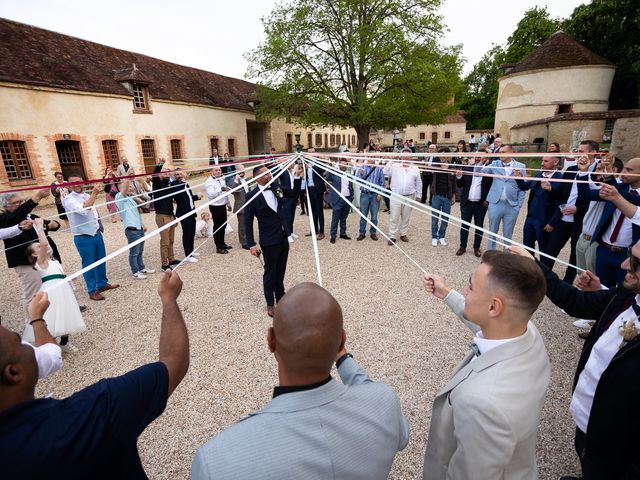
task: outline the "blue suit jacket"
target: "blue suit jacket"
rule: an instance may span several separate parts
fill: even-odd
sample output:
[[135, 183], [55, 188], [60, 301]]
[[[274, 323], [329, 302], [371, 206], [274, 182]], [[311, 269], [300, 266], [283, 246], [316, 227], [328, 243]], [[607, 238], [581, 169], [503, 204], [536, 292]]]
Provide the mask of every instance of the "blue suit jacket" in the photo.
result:
[[[547, 191], [541, 187], [541, 181], [516, 179], [518, 186], [522, 191], [531, 190], [528, 201], [527, 220], [532, 220], [544, 226], [548, 224], [553, 226], [552, 219], [556, 217], [554, 215], [557, 209], [558, 211], [559, 199], [562, 193], [561, 183], [555, 182], [551, 182], [552, 191]], [[562, 177], [562, 172], [554, 172], [550, 179], [557, 179]], [[542, 178], [542, 172], [536, 172], [535, 178]]]
[[[329, 190], [327, 197], [327, 201], [333, 209], [341, 206], [346, 203], [331, 187]], [[339, 191], [341, 190], [342, 177], [330, 172], [326, 172], [326, 178], [335, 189]], [[350, 193], [347, 199], [351, 201], [353, 198], [353, 184], [349, 181], [349, 189]]]
[[[581, 201], [602, 201], [607, 202], [604, 208], [592, 238], [592, 242], [600, 242], [604, 233], [605, 233], [611, 222], [614, 214], [617, 209], [614, 204], [599, 197], [599, 190], [591, 189], [587, 183], [578, 183], [578, 196]], [[614, 178], [606, 182], [614, 186], [626, 200], [635, 205], [640, 205], [640, 195], [633, 195], [629, 193], [630, 185], [616, 182]], [[634, 223], [632, 226], [632, 245], [636, 243], [640, 238], [640, 227]]]
[[[496, 203], [500, 201], [504, 189], [506, 193], [506, 200], [511, 205], [520, 208], [524, 202], [525, 192], [519, 189], [517, 184], [514, 178], [493, 178], [493, 182], [490, 190], [487, 196], [487, 202], [492, 203]], [[506, 175], [505, 169], [501, 160], [496, 160], [481, 169], [481, 173], [485, 173], [497, 175]], [[526, 176], [526, 165], [520, 162], [513, 160], [513, 169], [520, 169], [523, 177]]]
[[[247, 194], [245, 203], [248, 203], [244, 210], [245, 214], [245, 225], [247, 246], [251, 247], [256, 245], [253, 233], [253, 221], [255, 216], [258, 220], [259, 242], [261, 246], [270, 246], [279, 244], [282, 240], [283, 236], [288, 236], [291, 234], [283, 216], [283, 211], [284, 205], [282, 199], [276, 195], [278, 207], [277, 213], [268, 205], [258, 186], [257, 186]], [[277, 189], [279, 185], [272, 184], [277, 186], [273, 187]], [[255, 200], [251, 201], [254, 196], [256, 196]]]
[[351, 358], [347, 358], [337, 369], [343, 383], [332, 380], [317, 388], [283, 394], [276, 397], [260, 411], [255, 412], [222, 432], [198, 449], [191, 470], [191, 480], [216, 479], [220, 480], [243, 479], [279, 480], [288, 479], [321, 480], [336, 479], [357, 479], [380, 480], [387, 479], [396, 453], [408, 444], [409, 426], [401, 410], [399, 399], [391, 387], [383, 383], [371, 381], [366, 372]]

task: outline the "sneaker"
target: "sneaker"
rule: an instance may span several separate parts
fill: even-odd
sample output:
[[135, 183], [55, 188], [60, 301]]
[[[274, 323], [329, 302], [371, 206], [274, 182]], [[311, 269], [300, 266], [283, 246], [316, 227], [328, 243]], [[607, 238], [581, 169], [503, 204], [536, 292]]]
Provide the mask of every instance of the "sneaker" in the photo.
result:
[[137, 279], [145, 279], [148, 277], [140, 271], [133, 274], [133, 277]]
[[61, 347], [62, 352], [67, 353], [74, 353], [78, 351], [77, 347], [68, 342], [67, 344], [59, 346]]
[[433, 238], [431, 243], [433, 247], [437, 247], [438, 243], [438, 239]]
[[300, 237], [294, 233], [291, 233], [291, 235], [294, 239], [298, 239]]
[[588, 320], [580, 319], [573, 322], [573, 325], [578, 328], [590, 329], [595, 323], [596, 322], [592, 320]]
[[145, 274], [151, 274], [155, 273], [155, 271], [154, 269], [144, 268], [143, 269], [139, 271]]
[[200, 253], [196, 252], [192, 252], [191, 255], [193, 257], [199, 257], [200, 255]]
[[161, 271], [164, 272], [171, 271], [172, 269], [170, 265], [164, 265], [161, 267]]
[[294, 241], [294, 239], [291, 234], [288, 238], [288, 242], [291, 243], [295, 242]]
[[198, 261], [198, 259], [194, 258], [191, 256], [190, 256], [185, 259], [185, 262], [193, 263], [197, 263]]
[[447, 246], [447, 242], [446, 242], [445, 238], [440, 238], [439, 241], [440, 245], [445, 246]]

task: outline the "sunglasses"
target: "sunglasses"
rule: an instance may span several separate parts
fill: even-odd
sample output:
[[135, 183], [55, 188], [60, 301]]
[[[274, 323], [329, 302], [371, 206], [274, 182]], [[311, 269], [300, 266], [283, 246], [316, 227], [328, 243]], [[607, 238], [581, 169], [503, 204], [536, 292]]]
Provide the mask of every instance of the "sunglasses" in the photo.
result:
[[637, 257], [633, 255], [632, 250], [632, 246], [628, 247], [628, 253], [630, 264], [631, 270], [634, 272], [638, 271], [639, 268], [640, 270], [640, 259]]

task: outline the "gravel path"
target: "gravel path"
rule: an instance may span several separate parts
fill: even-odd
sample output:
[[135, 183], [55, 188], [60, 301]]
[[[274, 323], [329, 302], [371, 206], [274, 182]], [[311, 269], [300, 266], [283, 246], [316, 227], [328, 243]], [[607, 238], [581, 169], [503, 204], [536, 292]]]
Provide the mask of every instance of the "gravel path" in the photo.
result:
[[[138, 444], [146, 471], [151, 479], [187, 478], [195, 448], [243, 416], [267, 403], [277, 380], [276, 365], [267, 348], [265, 339], [270, 320], [266, 315], [261, 285], [261, 267], [258, 261], [240, 248], [235, 231], [226, 240], [234, 247], [229, 255], [215, 255], [213, 241], [206, 242], [198, 264], [186, 264], [178, 270], [185, 286], [179, 300], [188, 326], [191, 346], [191, 364], [189, 372], [168, 403], [166, 412], [142, 434]], [[324, 284], [343, 307], [348, 349], [375, 380], [385, 381], [396, 389], [411, 427], [411, 437], [408, 447], [397, 455], [390, 479], [420, 478], [432, 401], [465, 353], [471, 335], [443, 303], [423, 292], [420, 271], [384, 240], [355, 242], [359, 216], [352, 212], [347, 223], [352, 240], [329, 244], [328, 238], [318, 243]], [[156, 360], [160, 322], [160, 303], [156, 293], [159, 274], [152, 275], [146, 280], [135, 280], [131, 276], [125, 254], [108, 263], [109, 282], [121, 284], [121, 289], [106, 293], [107, 301], [94, 303], [88, 299], [81, 281], [77, 281], [78, 301], [89, 306], [85, 315], [88, 331], [71, 339], [80, 351], [66, 356], [63, 370], [39, 383], [36, 394], [62, 398], [104, 377], [119, 375], [142, 364]], [[580, 471], [573, 450], [574, 425], [568, 411], [573, 375], [582, 344], [570, 320], [546, 299], [533, 318], [544, 338], [551, 361], [552, 377], [539, 429], [538, 462], [542, 480]], [[426, 269], [444, 276], [452, 287], [462, 289], [478, 261], [471, 253], [456, 258], [460, 227], [450, 224], [447, 234], [448, 246], [433, 248], [430, 244], [430, 216], [414, 211], [409, 232], [410, 243], [400, 245]], [[303, 281], [317, 281], [310, 238], [303, 235], [309, 230], [308, 217], [298, 215], [294, 226], [300, 237], [291, 247], [286, 279], [287, 287]], [[4, 326], [21, 332], [18, 277], [8, 269], [2, 254], [5, 287], [0, 293], [0, 311]], [[54, 234], [67, 274], [80, 269], [80, 263], [69, 232]], [[112, 251], [126, 242], [121, 224], [105, 223], [106, 251]], [[145, 261], [149, 268], [160, 269], [159, 242], [157, 236], [145, 244]], [[182, 259], [181, 230], [176, 231], [176, 256]], [[515, 240], [521, 240], [524, 210], [516, 227]], [[389, 214], [379, 212], [380, 226], [386, 230]], [[143, 216], [146, 225], [155, 228], [153, 214]], [[328, 234], [331, 210], [324, 210]], [[52, 207], [37, 211], [42, 215], [54, 213]], [[460, 216], [457, 204], [451, 214]]]

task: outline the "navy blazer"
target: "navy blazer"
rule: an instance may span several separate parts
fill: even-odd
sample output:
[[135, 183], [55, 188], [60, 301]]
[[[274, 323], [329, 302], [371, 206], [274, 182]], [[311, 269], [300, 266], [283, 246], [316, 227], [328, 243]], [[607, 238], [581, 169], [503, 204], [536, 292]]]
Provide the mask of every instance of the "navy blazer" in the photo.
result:
[[[327, 197], [327, 202], [334, 208], [341, 205], [345, 203], [343, 199], [338, 195], [334, 189], [330, 188], [329, 189]], [[327, 179], [334, 188], [339, 192], [341, 191], [342, 177], [330, 172], [326, 172]], [[349, 194], [346, 198], [351, 201], [353, 198], [354, 193], [353, 190], [353, 185], [349, 179]]]
[[292, 184], [288, 170], [283, 172], [278, 178], [283, 192], [283, 197], [290, 199], [295, 199], [299, 196], [300, 190], [300, 182], [293, 181]]
[[[613, 219], [614, 214], [617, 208], [613, 203], [602, 199], [599, 195], [599, 190], [591, 189], [587, 183], [581, 183], [577, 185], [579, 198], [586, 198], [590, 201], [605, 201], [607, 202], [600, 217], [593, 236], [592, 241], [600, 242], [603, 236]], [[616, 187], [624, 199], [637, 206], [640, 205], [640, 195], [634, 195], [629, 192], [630, 187], [628, 184], [618, 183], [613, 178], [605, 182]], [[632, 245], [640, 240], [640, 227], [634, 223], [632, 225]]]
[[[261, 246], [271, 246], [281, 244], [283, 237], [288, 237], [291, 233], [284, 219], [283, 214], [284, 203], [276, 194], [277, 206], [277, 212], [274, 211], [267, 203], [258, 186], [257, 186], [246, 195], [245, 220], [247, 246], [252, 247], [256, 245], [253, 233], [253, 220], [255, 216], [258, 220], [259, 242]], [[274, 192], [278, 187], [275, 183], [271, 185]]]
[[[548, 191], [542, 188], [541, 181], [535, 180], [531, 180], [515, 179], [521, 191], [531, 190], [528, 201], [527, 218], [544, 225], [548, 224], [554, 226], [551, 219], [556, 218], [555, 214], [558, 209], [559, 203], [559, 199], [562, 193], [562, 184], [559, 182], [551, 182], [551, 190]], [[562, 177], [562, 173], [558, 171], [553, 173], [550, 179], [558, 179]], [[542, 178], [542, 172], [537, 172], [534, 178]]]

